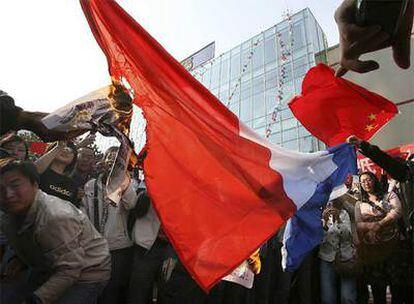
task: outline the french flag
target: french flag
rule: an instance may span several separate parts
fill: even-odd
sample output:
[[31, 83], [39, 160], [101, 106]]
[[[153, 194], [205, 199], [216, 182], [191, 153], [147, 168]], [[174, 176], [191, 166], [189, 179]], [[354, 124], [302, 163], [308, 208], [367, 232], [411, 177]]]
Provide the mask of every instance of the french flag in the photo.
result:
[[107, 57], [111, 76], [116, 80], [126, 80], [133, 89], [135, 103], [142, 109], [146, 122], [147, 154], [144, 165], [147, 189], [167, 235], [182, 262], [193, 277], [204, 290], [208, 290], [245, 260], [280, 228], [291, 217], [291, 235], [286, 240], [287, 253], [295, 257], [289, 260], [293, 266], [319, 241], [321, 228], [320, 209], [327, 201], [332, 190], [343, 182], [349, 173], [354, 173], [356, 166], [355, 152], [351, 146], [343, 145], [326, 151], [308, 154], [289, 151], [268, 142], [243, 125], [220, 101], [195, 79], [113, 0], [81, 0], [81, 4], [95, 38]]

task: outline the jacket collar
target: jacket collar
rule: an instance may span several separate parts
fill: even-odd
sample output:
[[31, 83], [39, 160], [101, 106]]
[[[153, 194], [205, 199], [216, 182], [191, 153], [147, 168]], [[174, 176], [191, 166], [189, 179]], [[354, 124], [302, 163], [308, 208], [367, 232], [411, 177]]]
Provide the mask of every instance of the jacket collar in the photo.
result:
[[39, 208], [40, 202], [44, 196], [45, 194], [40, 190], [38, 190], [36, 194], [35, 198], [27, 213], [19, 230], [18, 233], [22, 233], [29, 228], [34, 225]]

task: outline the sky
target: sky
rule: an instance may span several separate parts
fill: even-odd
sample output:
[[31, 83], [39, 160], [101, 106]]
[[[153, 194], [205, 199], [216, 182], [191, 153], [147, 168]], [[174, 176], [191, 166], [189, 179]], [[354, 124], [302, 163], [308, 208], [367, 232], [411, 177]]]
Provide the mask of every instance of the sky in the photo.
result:
[[[0, 35], [1, 39], [0, 52], [0, 89], [5, 91], [15, 98], [16, 104], [27, 110], [50, 112], [96, 89], [109, 84], [110, 80], [107, 70], [106, 60], [91, 33], [78, 1], [74, 0], [1, 0], [0, 5]], [[283, 13], [288, 9], [294, 13], [306, 7], [310, 8], [326, 34], [330, 46], [338, 43], [338, 35], [336, 25], [333, 18], [334, 12], [342, 0], [161, 0], [118, 0], [119, 4], [178, 60], [182, 60], [211, 42], [216, 40], [216, 56], [222, 53], [281, 21]]]

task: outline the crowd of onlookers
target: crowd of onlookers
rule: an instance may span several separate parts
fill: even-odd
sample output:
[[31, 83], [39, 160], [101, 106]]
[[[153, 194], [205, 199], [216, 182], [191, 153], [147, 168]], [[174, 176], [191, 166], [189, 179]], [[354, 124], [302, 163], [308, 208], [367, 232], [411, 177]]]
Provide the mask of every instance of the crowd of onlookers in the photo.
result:
[[51, 143], [43, 155], [29, 157], [28, 144], [17, 135], [9, 135], [0, 140], [2, 163], [0, 167], [2, 220], [1, 251], [2, 264], [1, 303], [96, 303], [171, 303], [367, 303], [373, 299], [375, 303], [385, 303], [390, 297], [393, 303], [413, 303], [413, 272], [412, 199], [405, 184], [412, 183], [414, 167], [412, 161], [394, 160], [376, 147], [352, 137], [348, 141], [383, 166], [392, 165], [390, 175], [400, 182], [388, 182], [387, 178], [379, 178], [371, 172], [363, 172], [347, 182], [348, 192], [327, 204], [321, 215], [324, 237], [319, 247], [314, 250], [294, 273], [284, 272], [281, 268], [283, 227], [260, 248], [259, 257], [251, 266], [255, 273], [254, 286], [250, 289], [232, 282], [221, 281], [207, 294], [196, 284], [177, 257], [165, 234], [146, 190], [142, 172], [138, 169], [127, 173], [129, 182], [122, 190], [122, 197], [117, 207], [108, 199], [105, 185], [118, 151], [118, 147], [111, 147], [99, 155], [91, 145], [95, 137], [88, 136], [84, 141]]
[[[142, 174], [139, 170], [127, 173], [129, 181], [122, 190], [122, 197], [117, 207], [108, 198], [105, 185], [117, 151], [117, 147], [110, 147], [102, 156], [89, 146], [90, 142], [70, 143], [60, 142], [50, 146], [47, 153], [30, 162], [27, 143], [17, 136], [1, 137], [0, 178], [1, 231], [0, 240], [1, 276], [0, 299], [2, 303], [154, 303], [274, 303], [367, 303], [373, 299], [374, 303], [386, 303], [390, 297], [393, 303], [413, 303], [413, 247], [414, 163], [410, 160], [394, 159], [376, 147], [353, 136], [347, 140], [383, 169], [395, 182], [389, 183], [368, 172], [361, 172], [357, 180], [350, 182], [348, 193], [328, 203], [321, 213], [321, 224], [325, 232], [320, 245], [308, 256], [294, 273], [284, 272], [281, 266], [282, 228], [260, 248], [259, 257], [249, 259], [248, 263], [255, 275], [253, 288], [246, 288], [238, 284], [222, 280], [207, 294], [196, 284], [177, 257], [163, 230], [146, 189]], [[407, 4], [391, 34], [376, 24], [356, 24], [356, 0], [344, 0], [335, 14], [340, 36], [341, 52], [340, 67], [336, 75], [341, 76], [349, 70], [364, 73], [380, 68], [377, 62], [359, 60], [360, 55], [391, 46], [394, 60], [399, 67], [406, 69], [410, 66], [410, 40], [413, 22], [414, 1], [400, 1]], [[11, 130], [31, 130], [46, 141], [75, 137], [85, 131], [77, 130], [68, 133], [48, 130], [40, 121], [47, 113], [29, 112], [15, 106], [12, 98], [0, 90], [0, 136]], [[377, 22], [389, 21], [385, 13]]]

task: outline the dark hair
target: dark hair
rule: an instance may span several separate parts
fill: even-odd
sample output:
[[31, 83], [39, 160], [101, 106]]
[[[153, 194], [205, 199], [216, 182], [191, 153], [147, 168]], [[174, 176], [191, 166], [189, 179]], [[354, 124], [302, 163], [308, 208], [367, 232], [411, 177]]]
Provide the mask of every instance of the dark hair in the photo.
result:
[[[361, 177], [364, 175], [368, 175], [374, 182], [373, 190], [374, 194], [378, 200], [381, 200], [386, 192], [382, 186], [376, 175], [371, 172], [367, 171], [365, 171], [359, 175], [359, 180], [361, 180]], [[362, 186], [360, 188], [362, 201], [366, 202], [369, 201], [369, 197], [368, 193], [364, 190]]]
[[0, 176], [1, 176], [8, 172], [13, 171], [17, 171], [23, 175], [23, 176], [27, 177], [32, 184], [39, 184], [39, 175], [36, 168], [32, 162], [26, 161], [22, 161], [15, 159], [8, 161], [4, 166], [0, 166]]
[[[76, 164], [78, 154], [76, 145], [70, 142], [68, 142], [67, 145], [68, 149], [69, 147], [74, 155], [74, 156], [71, 163], [66, 166], [64, 170], [64, 173], [67, 174], [72, 172]], [[49, 152], [59, 144], [56, 142], [55, 142], [47, 146], [46, 153], [48, 153]]]
[[25, 147], [25, 150], [26, 156], [25, 160], [27, 160], [29, 155], [29, 150], [27, 142], [23, 139], [17, 135], [14, 135], [10, 137], [5, 139], [5, 140], [0, 142], [0, 147], [4, 148], [4, 146], [10, 143], [16, 142], [19, 143], [23, 143]]

